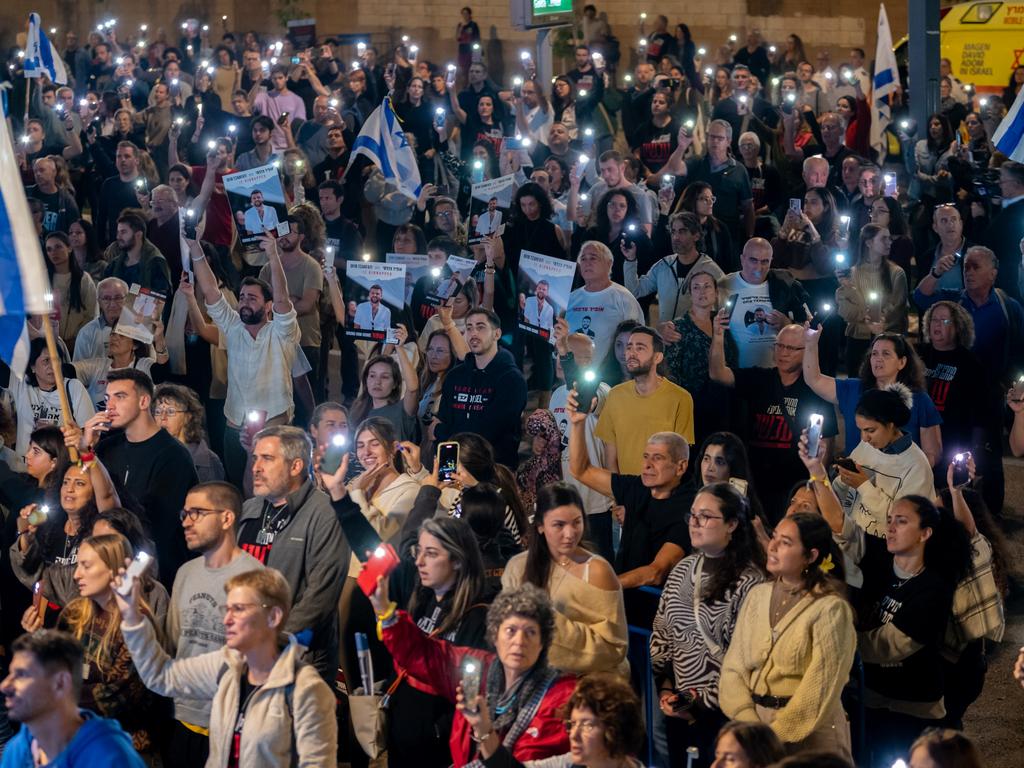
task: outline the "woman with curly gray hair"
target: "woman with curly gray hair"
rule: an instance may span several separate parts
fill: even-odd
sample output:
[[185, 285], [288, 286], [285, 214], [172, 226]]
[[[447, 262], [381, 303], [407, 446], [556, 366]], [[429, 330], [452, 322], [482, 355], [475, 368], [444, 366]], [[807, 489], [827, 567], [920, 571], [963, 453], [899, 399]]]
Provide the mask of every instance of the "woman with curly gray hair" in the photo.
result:
[[[386, 580], [380, 579], [371, 598], [383, 642], [397, 664], [441, 696], [458, 705], [449, 740], [454, 768], [468, 765], [480, 768], [482, 758], [504, 745], [516, 761], [537, 760], [567, 753], [570, 745], [561, 714], [573, 691], [575, 679], [562, 676], [547, 664], [547, 654], [554, 632], [554, 613], [547, 594], [530, 583], [501, 593], [487, 609], [487, 637], [497, 653], [463, 647], [423, 634], [405, 611], [400, 611], [389, 598]], [[464, 690], [460, 681], [475, 677], [481, 687], [474, 691]]]
[[[942, 418], [941, 431], [944, 460], [936, 464], [935, 473], [938, 480], [944, 478], [948, 464], [955, 454], [969, 452], [974, 455], [980, 474], [984, 476], [986, 490], [990, 485], [990, 473], [997, 471], [1001, 480], [1001, 453], [990, 457], [985, 451], [986, 442], [998, 447], [1002, 443], [1000, 424], [1001, 404], [987, 383], [983, 366], [971, 350], [975, 341], [975, 328], [972, 316], [959, 303], [943, 300], [935, 303], [925, 312], [921, 324], [923, 340], [917, 349], [925, 368], [926, 389]], [[1001, 508], [1001, 491], [998, 505], [992, 508]]]

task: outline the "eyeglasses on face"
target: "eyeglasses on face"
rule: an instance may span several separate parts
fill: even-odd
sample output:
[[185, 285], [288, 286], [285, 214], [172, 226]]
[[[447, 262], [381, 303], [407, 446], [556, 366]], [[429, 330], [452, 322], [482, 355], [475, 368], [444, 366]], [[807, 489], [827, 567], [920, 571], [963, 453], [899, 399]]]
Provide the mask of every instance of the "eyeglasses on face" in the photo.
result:
[[223, 511], [218, 509], [190, 508], [184, 508], [179, 513], [179, 519], [182, 523], [187, 518], [192, 522], [196, 522], [201, 518], [213, 514], [217, 514]]
[[594, 731], [600, 727], [600, 723], [592, 720], [575, 721], [573, 720], [567, 720], [563, 723], [566, 733], [570, 734], [575, 730], [580, 730], [583, 736], [590, 736]]
[[707, 527], [712, 520], [723, 520], [724, 516], [717, 516], [704, 513], [698, 513], [688, 512], [684, 514], [684, 520], [687, 525], [693, 524], [695, 527], [700, 528]]
[[774, 343], [775, 348], [782, 351], [797, 352], [803, 351], [806, 348], [802, 346], [793, 346], [778, 342]]
[[159, 407], [155, 408], [153, 413], [156, 418], [160, 418], [165, 416], [169, 418], [172, 418], [179, 414], [183, 414], [187, 412], [182, 409], [175, 408], [175, 407], [168, 406], [166, 407]]
[[226, 617], [229, 613], [235, 616], [241, 616], [253, 609], [269, 609], [271, 606], [267, 604], [245, 603], [239, 603], [235, 604], [227, 604], [219, 606], [219, 612], [222, 617]]

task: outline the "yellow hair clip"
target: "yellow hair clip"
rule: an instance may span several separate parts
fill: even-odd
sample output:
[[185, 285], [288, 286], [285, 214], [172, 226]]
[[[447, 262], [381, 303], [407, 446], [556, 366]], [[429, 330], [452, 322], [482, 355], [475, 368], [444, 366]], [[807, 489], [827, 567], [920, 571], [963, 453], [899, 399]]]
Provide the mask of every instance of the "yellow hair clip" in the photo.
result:
[[820, 571], [826, 574], [830, 573], [835, 567], [831, 554], [829, 554], [820, 562], [819, 567]]

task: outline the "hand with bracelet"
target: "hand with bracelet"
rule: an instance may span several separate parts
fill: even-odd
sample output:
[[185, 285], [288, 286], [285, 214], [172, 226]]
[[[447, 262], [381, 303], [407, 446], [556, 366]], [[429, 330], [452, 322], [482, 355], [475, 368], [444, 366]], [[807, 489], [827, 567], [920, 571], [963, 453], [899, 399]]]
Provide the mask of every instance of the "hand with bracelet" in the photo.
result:
[[471, 728], [471, 738], [479, 744], [480, 756], [485, 759], [490, 757], [500, 748], [500, 738], [494, 730], [490, 716], [488, 703], [485, 695], [481, 693], [476, 697], [473, 708], [468, 708], [465, 694], [461, 684], [457, 687], [456, 698], [456, 709], [461, 713]]

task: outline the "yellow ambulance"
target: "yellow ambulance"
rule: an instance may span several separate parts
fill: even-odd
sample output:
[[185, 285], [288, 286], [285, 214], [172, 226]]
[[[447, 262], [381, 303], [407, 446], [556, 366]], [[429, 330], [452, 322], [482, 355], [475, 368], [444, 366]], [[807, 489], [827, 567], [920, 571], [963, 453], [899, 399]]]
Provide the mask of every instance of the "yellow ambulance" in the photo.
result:
[[962, 82], [972, 84], [980, 92], [1001, 93], [1008, 83], [1012, 72], [1018, 67], [1024, 66], [1024, 0], [1005, 2], [983, 1], [961, 3], [946, 9], [940, 23], [940, 42], [941, 56], [951, 61], [953, 74]]

